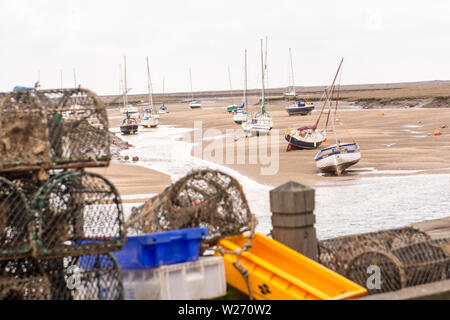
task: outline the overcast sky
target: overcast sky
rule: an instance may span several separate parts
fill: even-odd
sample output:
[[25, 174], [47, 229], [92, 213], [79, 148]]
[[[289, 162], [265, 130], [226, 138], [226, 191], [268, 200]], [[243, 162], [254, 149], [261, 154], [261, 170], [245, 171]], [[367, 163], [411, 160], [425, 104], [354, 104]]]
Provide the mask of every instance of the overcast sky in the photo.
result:
[[192, 71], [193, 90], [229, 90], [228, 69], [230, 65], [233, 89], [241, 89], [243, 85], [244, 49], [248, 50], [248, 87], [253, 88], [260, 87], [260, 39], [268, 36], [268, 74], [270, 87], [284, 87], [288, 85], [288, 49], [292, 47], [295, 81], [297, 86], [324, 85], [330, 82], [341, 57], [345, 57], [342, 78], [342, 84], [398, 82], [450, 79], [450, 0], [414, 1], [371, 1], [229, 0], [225, 1], [207, 0], [124, 1], [106, 0], [80, 1], [0, 0], [0, 91], [9, 91], [16, 85], [32, 86], [37, 79], [39, 70], [43, 88], [60, 88], [60, 70], [63, 70], [63, 87], [74, 86], [73, 71], [75, 67], [78, 83], [101, 94], [117, 94], [119, 90], [119, 64], [123, 64], [123, 56], [127, 55], [128, 87], [135, 93], [145, 92], [147, 87], [145, 57], [149, 56], [154, 92], [161, 92], [164, 76], [167, 92], [189, 91], [189, 67]]

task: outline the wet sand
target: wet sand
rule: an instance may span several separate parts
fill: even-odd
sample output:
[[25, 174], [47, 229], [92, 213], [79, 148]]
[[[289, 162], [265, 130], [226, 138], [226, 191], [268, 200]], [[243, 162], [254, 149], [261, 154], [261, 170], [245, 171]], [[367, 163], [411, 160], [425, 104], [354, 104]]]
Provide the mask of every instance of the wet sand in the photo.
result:
[[[278, 145], [275, 150], [279, 153], [279, 169], [276, 174], [268, 175], [261, 174], [261, 168], [268, 168], [269, 164], [249, 164], [248, 152], [245, 164], [223, 164], [261, 183], [275, 186], [291, 180], [310, 185], [320, 185], [328, 182], [374, 176], [390, 176], [412, 174], [450, 173], [450, 128], [440, 128], [450, 124], [450, 110], [445, 108], [409, 108], [376, 110], [345, 108], [338, 112], [338, 116], [345, 125], [346, 129], [342, 126], [335, 129], [342, 142], [351, 142], [351, 136], [359, 143], [362, 156], [361, 161], [350, 169], [348, 174], [338, 177], [323, 176], [318, 173], [314, 161], [314, 157], [318, 150], [299, 150], [286, 152], [287, 143], [284, 138], [285, 129], [298, 127], [314, 123], [318, 116], [320, 104], [316, 104], [316, 109], [311, 116], [288, 116], [282, 104], [273, 104], [268, 106], [268, 112], [272, 115], [274, 122], [274, 129], [268, 139], [269, 151], [273, 140]], [[227, 129], [237, 130], [241, 128], [232, 121], [232, 115], [226, 112], [226, 107], [229, 103], [228, 99], [212, 99], [208, 101], [202, 101], [202, 109], [190, 110], [187, 103], [168, 104], [170, 113], [161, 115], [160, 124], [171, 125], [186, 128], [194, 128], [194, 121], [202, 121], [203, 134], [209, 129], [218, 129], [216, 136], [225, 135]], [[215, 144], [221, 143], [218, 139], [203, 139], [203, 154]], [[117, 110], [111, 110], [111, 127], [117, 127], [120, 116]], [[223, 140], [223, 154], [225, 155], [225, 145], [229, 148], [236, 145], [239, 141], [227, 141]], [[334, 135], [329, 133], [327, 142], [322, 147], [335, 143]], [[256, 105], [251, 105], [249, 109], [254, 112], [260, 108]], [[246, 138], [246, 143], [254, 142], [257, 137]], [[255, 103], [259, 97], [250, 98], [251, 104]], [[435, 137], [434, 130], [440, 130], [441, 135]], [[250, 148], [255, 149], [256, 145], [252, 144]]]
[[[142, 199], [139, 195], [146, 195], [147, 194], [158, 193], [164, 190], [171, 182], [170, 177], [157, 171], [152, 170], [136, 165], [118, 163], [113, 161], [108, 168], [89, 168], [88, 171], [103, 175], [114, 184], [121, 196], [127, 196], [123, 202], [143, 202], [146, 198]], [[138, 195], [134, 199], [132, 195]]]

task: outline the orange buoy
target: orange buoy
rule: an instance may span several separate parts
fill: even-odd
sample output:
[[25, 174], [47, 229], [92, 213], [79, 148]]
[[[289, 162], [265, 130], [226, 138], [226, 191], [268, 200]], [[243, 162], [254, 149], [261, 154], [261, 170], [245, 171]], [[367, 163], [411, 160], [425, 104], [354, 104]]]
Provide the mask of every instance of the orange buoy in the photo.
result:
[[383, 117], [385, 115], [383, 111], [381, 114]]
[[198, 199], [194, 201], [193, 203], [194, 207], [195, 205], [199, 205], [200, 203], [200, 199], [199, 201]]
[[323, 141], [324, 144], [327, 140], [327, 139], [326, 137]]
[[435, 130], [434, 134], [435, 136], [439, 136], [441, 134], [439, 130]]

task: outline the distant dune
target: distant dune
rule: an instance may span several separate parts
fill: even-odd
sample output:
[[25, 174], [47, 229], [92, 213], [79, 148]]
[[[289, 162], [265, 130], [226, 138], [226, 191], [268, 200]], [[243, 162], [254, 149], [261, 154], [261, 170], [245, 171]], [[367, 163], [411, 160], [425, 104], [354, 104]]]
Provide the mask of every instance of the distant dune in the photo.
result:
[[[395, 83], [385, 84], [370, 84], [348, 85], [341, 86], [340, 91], [340, 99], [350, 102], [354, 102], [364, 107], [369, 108], [392, 106], [400, 106], [442, 107], [450, 107], [450, 81], [425, 81], [423, 82]], [[321, 99], [325, 86], [316, 86], [312, 87], [296, 87], [297, 95], [316, 101]], [[203, 91], [194, 93], [195, 99], [223, 99], [226, 101], [231, 100], [230, 91], [224, 90], [219, 91]], [[165, 98], [166, 103], [177, 102], [181, 102], [184, 100], [188, 100], [190, 96], [190, 92], [166, 93]], [[267, 96], [268, 100], [275, 101], [284, 99], [283, 95], [287, 88], [272, 88], [267, 90]], [[103, 101], [110, 106], [116, 106], [122, 103], [121, 96], [116, 95], [114, 96], [102, 96]], [[147, 100], [147, 94], [137, 94], [135, 95], [128, 95], [128, 101], [134, 104], [145, 103]], [[239, 102], [243, 95], [243, 90], [233, 90], [233, 99]], [[258, 97], [261, 93], [261, 89], [252, 89], [247, 91], [249, 96]], [[163, 96], [162, 94], [154, 94], [154, 101], [161, 104]]]

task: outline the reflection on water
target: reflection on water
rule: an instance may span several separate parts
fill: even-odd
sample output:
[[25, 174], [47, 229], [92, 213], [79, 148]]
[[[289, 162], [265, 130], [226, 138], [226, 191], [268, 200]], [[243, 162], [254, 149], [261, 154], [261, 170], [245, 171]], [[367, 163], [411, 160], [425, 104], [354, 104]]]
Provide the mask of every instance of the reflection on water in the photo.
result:
[[[363, 172], [374, 173], [383, 173], [372, 168], [366, 168], [360, 172], [353, 172], [348, 180], [335, 180], [331, 176], [326, 183], [317, 184], [316, 189], [316, 228], [319, 239], [328, 238], [348, 234], [373, 231], [386, 228], [397, 227], [419, 221], [444, 217], [450, 215], [450, 174], [400, 176], [392, 177], [369, 177], [365, 176], [355, 179], [357, 175]], [[188, 133], [193, 130], [160, 125], [157, 129], [142, 129], [139, 134], [132, 136], [120, 136], [136, 147], [123, 151], [123, 155], [138, 156], [140, 161], [136, 164], [168, 174], [174, 182], [192, 170], [198, 168], [218, 169], [236, 178], [242, 185], [252, 211], [258, 217], [259, 223], [256, 231], [266, 234], [270, 233], [271, 227], [269, 192], [273, 187], [261, 184], [229, 168], [196, 158], [191, 156], [192, 143], [178, 139], [184, 134]], [[416, 172], [393, 171], [391, 173], [407, 173]], [[131, 209], [130, 204], [126, 204], [126, 210]], [[117, 128], [111, 131], [117, 132]]]

